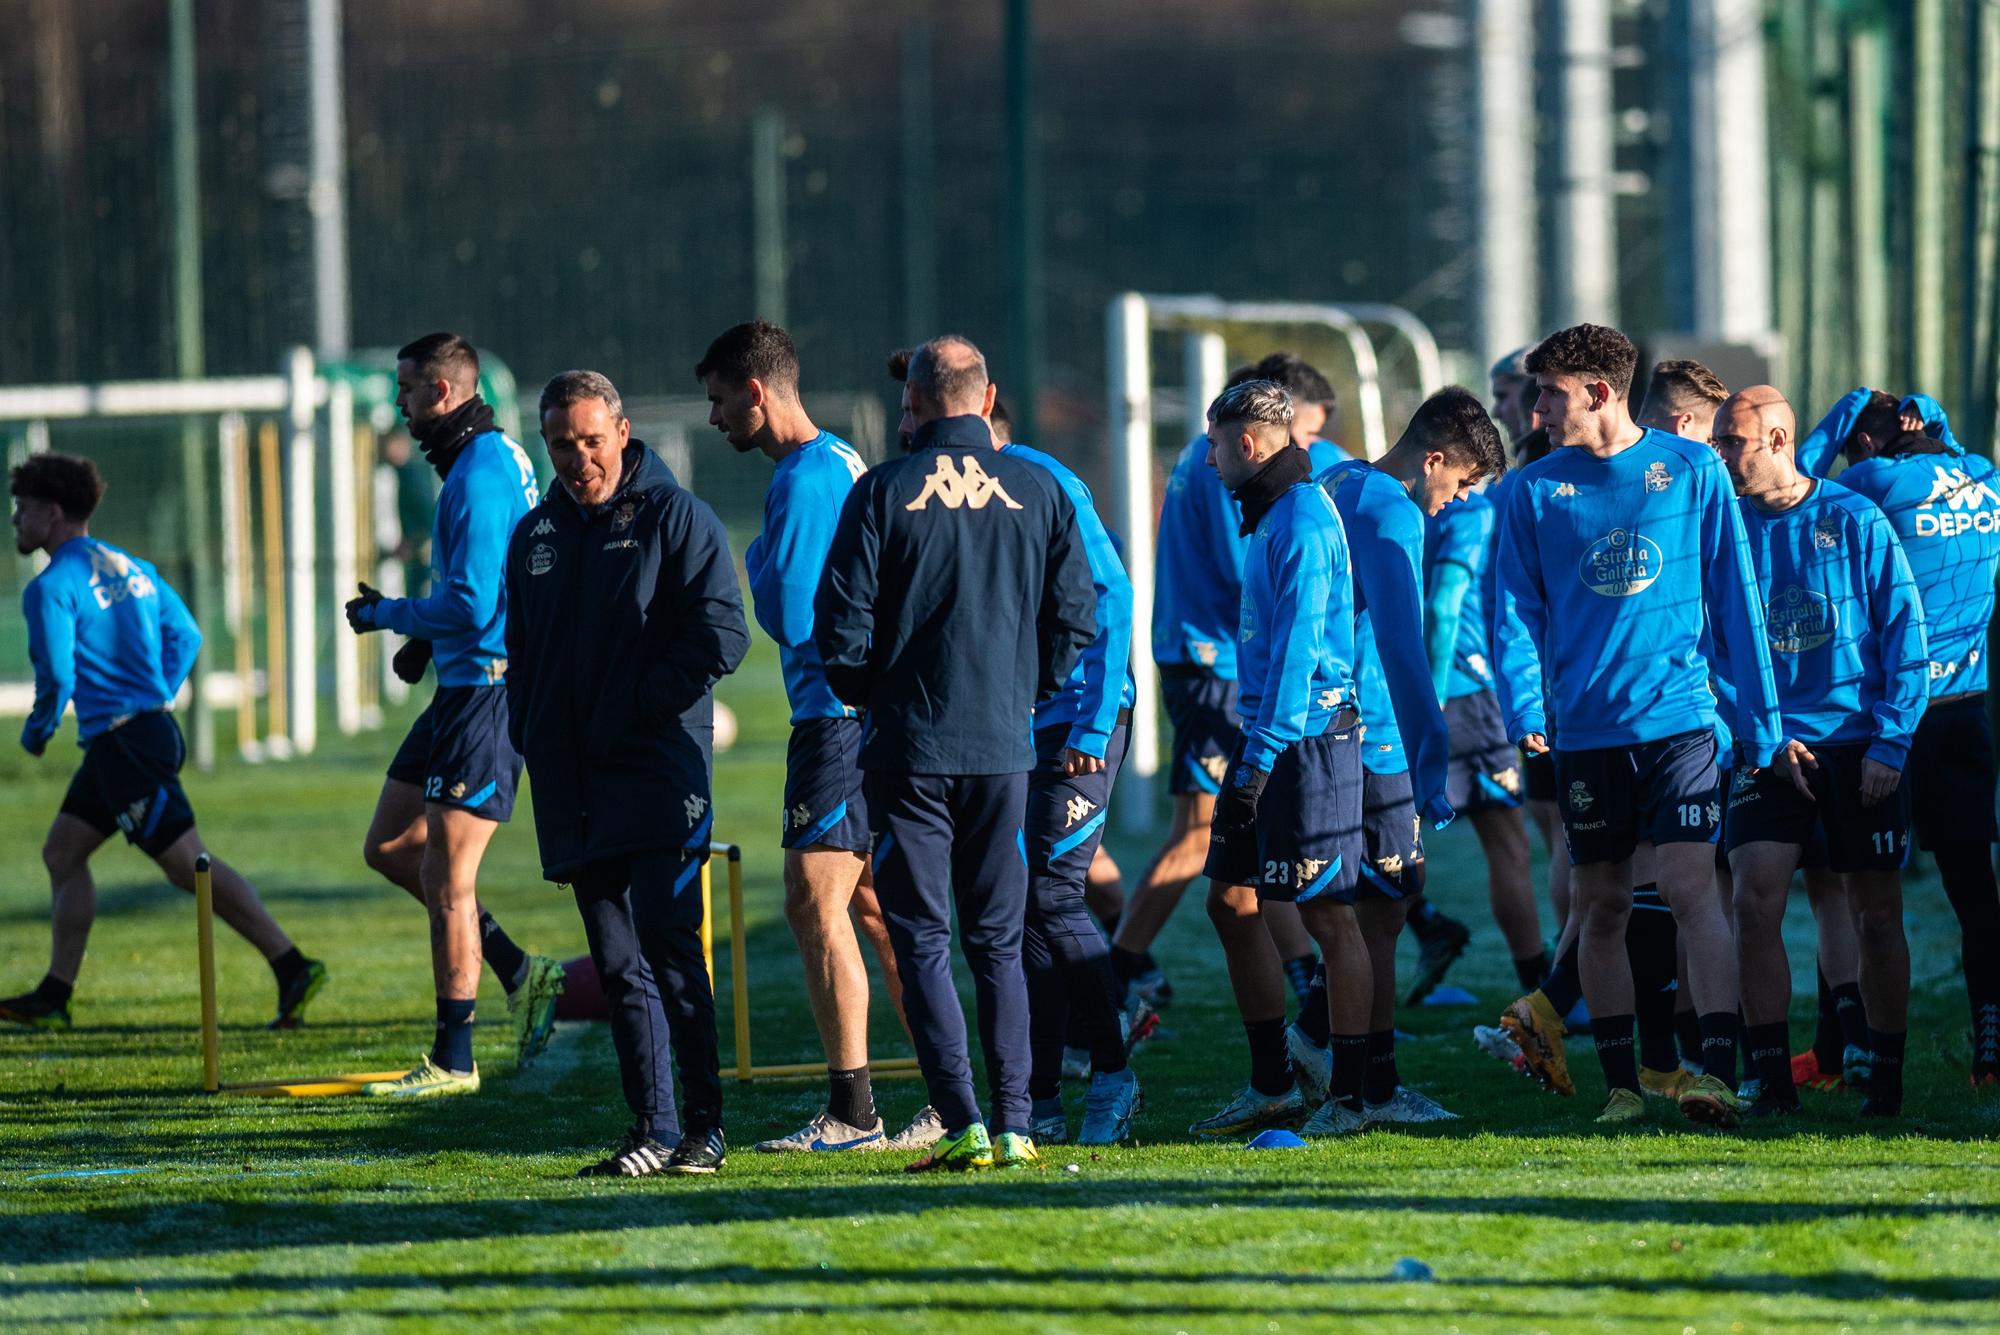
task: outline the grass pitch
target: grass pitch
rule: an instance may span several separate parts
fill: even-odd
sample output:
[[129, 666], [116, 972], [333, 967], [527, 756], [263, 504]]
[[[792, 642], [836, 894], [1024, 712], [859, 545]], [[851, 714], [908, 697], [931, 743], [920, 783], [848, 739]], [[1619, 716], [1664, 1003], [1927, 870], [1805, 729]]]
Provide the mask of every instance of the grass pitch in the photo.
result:
[[[1241, 1039], [1198, 895], [1183, 906], [1160, 950], [1178, 987], [1169, 1039], [1144, 1048], [1136, 1062], [1147, 1091], [1135, 1149], [1049, 1152], [1045, 1171], [942, 1180], [904, 1176], [899, 1155], [757, 1158], [747, 1146], [808, 1117], [822, 1096], [817, 1083], [727, 1085], [731, 1163], [714, 1181], [580, 1182], [571, 1175], [627, 1125], [605, 1026], [566, 1027], [538, 1065], [516, 1074], [500, 1023], [481, 1030], [482, 1095], [416, 1106], [200, 1096], [192, 905], [119, 844], [99, 855], [100, 917], [66, 1034], [0, 1032], [0, 1329], [166, 1322], [189, 1327], [492, 1323], [569, 1329], [582, 1320], [651, 1327], [977, 1330], [1294, 1331], [1346, 1325], [1371, 1331], [1992, 1329], [1999, 1327], [2000, 1101], [1969, 1094], [1956, 926], [1933, 878], [1913, 880], [1909, 897], [1917, 981], [1907, 1121], [1885, 1132], [1858, 1124], [1853, 1100], [1808, 1094], [1808, 1118], [1735, 1136], [1698, 1132], [1666, 1114], [1638, 1133], [1601, 1135], [1588, 1125], [1602, 1092], [1586, 1043], [1571, 1047], [1582, 1091], [1571, 1101], [1545, 1094], [1472, 1050], [1466, 1035], [1514, 994], [1470, 829], [1431, 840], [1431, 893], [1479, 933], [1451, 980], [1480, 994], [1478, 1007], [1423, 1007], [1405, 1016], [1404, 1076], [1464, 1115], [1445, 1126], [1270, 1154], [1191, 1144], [1184, 1132], [1242, 1081]], [[331, 981], [300, 1032], [266, 1034], [273, 985], [252, 951], [218, 927], [225, 1080], [404, 1067], [428, 1044], [431, 996], [422, 912], [362, 867], [359, 845], [395, 732], [329, 743], [310, 762], [255, 768], [231, 762], [189, 784], [210, 845], [253, 877], [300, 946], [330, 962]], [[778, 897], [776, 837], [786, 718], [770, 647], [723, 690], [743, 721], [742, 741], [718, 765], [716, 830], [746, 847], [758, 1061], [811, 1060], [818, 1055]], [[74, 759], [65, 741], [45, 762], [0, 758], [0, 988], [31, 987], [46, 963], [46, 889], [37, 851]], [[522, 944], [561, 956], [583, 951], [582, 931], [566, 893], [539, 880], [525, 810], [495, 841], [481, 895]], [[893, 1124], [923, 1101], [913, 1080], [882, 1080], [877, 1096]], [[1791, 921], [1794, 965], [1810, 984], [1810, 937], [1802, 903]], [[877, 1053], [908, 1051], [885, 1006], [877, 1006]], [[1141, 841], [1113, 840], [1129, 878], [1151, 850]], [[1432, 1268], [1427, 1283], [1391, 1278], [1405, 1256]], [[490, 978], [481, 999], [490, 1021], [505, 1015]], [[1810, 995], [1795, 1009], [1795, 1042], [1806, 1036]], [[729, 980], [719, 979], [726, 1064]]]

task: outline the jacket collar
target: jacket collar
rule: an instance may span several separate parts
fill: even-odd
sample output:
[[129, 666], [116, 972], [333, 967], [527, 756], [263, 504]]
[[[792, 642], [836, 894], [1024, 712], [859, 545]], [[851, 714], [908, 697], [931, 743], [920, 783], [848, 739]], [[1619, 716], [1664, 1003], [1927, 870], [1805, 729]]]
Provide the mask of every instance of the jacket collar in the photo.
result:
[[960, 449], [991, 450], [995, 446], [990, 427], [983, 417], [968, 414], [941, 418], [925, 424], [916, 431], [910, 445], [911, 452], [928, 449]]

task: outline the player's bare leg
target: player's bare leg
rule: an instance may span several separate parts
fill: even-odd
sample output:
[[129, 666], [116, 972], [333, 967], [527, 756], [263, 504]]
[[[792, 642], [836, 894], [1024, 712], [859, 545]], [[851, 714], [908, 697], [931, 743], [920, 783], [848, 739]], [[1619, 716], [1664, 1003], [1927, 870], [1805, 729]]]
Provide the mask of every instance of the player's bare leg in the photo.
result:
[[96, 910], [95, 884], [89, 869], [89, 858], [108, 838], [86, 822], [69, 814], [59, 814], [50, 827], [41, 854], [50, 879], [52, 935], [49, 976], [63, 983], [74, 984], [79, 973]]
[[1903, 900], [1900, 870], [1851, 871], [1846, 877], [1859, 944], [1859, 984], [1866, 1015], [1869, 1044], [1868, 1066], [1862, 1081], [1866, 1096], [1861, 1109], [1862, 1117], [1893, 1117], [1901, 1112], [1903, 1059], [1907, 1033], [1910, 969], [1908, 944], [1903, 925]]
[[390, 778], [384, 783], [364, 841], [363, 856], [367, 866], [423, 904], [426, 900], [420, 873], [429, 823], [419, 785]]
[[[1529, 842], [1525, 823], [1517, 808], [1488, 808], [1474, 811], [1470, 817], [1488, 866], [1489, 900], [1493, 916], [1519, 972], [1522, 962], [1543, 959], [1544, 949], [1530, 875]], [[1540, 980], [1523, 977], [1519, 980], [1526, 986], [1538, 985]]]
[[829, 1067], [840, 1072], [867, 1066], [869, 982], [848, 910], [867, 860], [861, 853], [816, 844], [807, 848], [786, 850], [784, 863], [785, 917], [795, 937], [804, 967], [807, 995]]
[[1116, 923], [1122, 916], [1126, 903], [1121, 870], [1101, 842], [1093, 855], [1093, 861], [1086, 875], [1085, 892], [1086, 907], [1100, 923]]
[[1529, 798], [1524, 804], [1529, 820], [1541, 834], [1549, 856], [1548, 879], [1548, 893], [1558, 932], [1564, 931], [1571, 919], [1573, 871], [1567, 856], [1567, 847], [1556, 802]]
[[1189, 883], [1201, 874], [1207, 858], [1215, 799], [1211, 793], [1175, 794], [1168, 837], [1128, 896], [1113, 943], [1115, 948], [1139, 956], [1149, 950], [1177, 906]]
[[[273, 918], [252, 885], [231, 865], [210, 854], [210, 871], [214, 913], [261, 953], [267, 961], [276, 960], [293, 949], [293, 942]], [[208, 851], [196, 829], [190, 829], [154, 859], [173, 885], [191, 895], [195, 889], [195, 866], [197, 858]]]
[[[1362, 906], [1317, 900], [1300, 907], [1301, 918], [1323, 954], [1331, 1039], [1327, 1099], [1302, 1128], [1306, 1134], [1346, 1134], [1365, 1129], [1367, 1122], [1362, 1110], [1362, 1087], [1367, 1061], [1368, 1038], [1382, 985], [1370, 950], [1369, 934], [1387, 935], [1391, 954], [1386, 1005], [1394, 1015], [1393, 931], [1389, 930], [1391, 920], [1399, 927], [1406, 905], [1367, 900]], [[1402, 910], [1392, 915], [1384, 910]]]

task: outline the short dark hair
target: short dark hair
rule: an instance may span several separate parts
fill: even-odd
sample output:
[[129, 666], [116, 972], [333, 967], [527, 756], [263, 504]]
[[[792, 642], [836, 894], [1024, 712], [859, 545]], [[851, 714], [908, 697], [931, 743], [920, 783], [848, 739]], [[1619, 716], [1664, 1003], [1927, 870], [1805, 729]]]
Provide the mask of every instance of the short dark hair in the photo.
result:
[[1865, 432], [1880, 445], [1887, 443], [1902, 432], [1900, 401], [1886, 391], [1874, 390], [1866, 403], [1857, 415], [1848, 437], [1851, 441], [1855, 433]]
[[1315, 367], [1294, 353], [1282, 351], [1269, 354], [1253, 367], [1256, 378], [1275, 381], [1286, 389], [1294, 401], [1319, 404], [1331, 414], [1336, 406], [1337, 395], [1328, 379]]
[[1244, 364], [1231, 371], [1225, 380], [1223, 388], [1227, 389], [1249, 381], [1263, 378], [1260, 374], [1256, 364]]
[[886, 358], [886, 368], [889, 375], [898, 382], [905, 382], [909, 365], [915, 349], [905, 347], [892, 350]]
[[906, 383], [927, 402], [941, 409], [953, 404], [961, 404], [970, 397], [983, 396], [990, 379], [983, 354], [970, 340], [958, 335], [943, 335], [926, 342], [914, 350], [906, 374]]
[[1637, 351], [1628, 337], [1612, 327], [1591, 324], [1579, 324], [1548, 335], [1527, 355], [1526, 368], [1530, 375], [1571, 375], [1608, 384], [1616, 398], [1628, 399], [1637, 361]]
[[397, 361], [410, 361], [425, 381], [445, 380], [456, 389], [469, 394], [477, 390], [480, 367], [478, 354], [472, 345], [459, 335], [447, 332], [434, 332], [412, 341], [398, 350]]
[[56, 504], [70, 521], [87, 522], [103, 497], [106, 485], [93, 461], [87, 458], [51, 453], [33, 455], [10, 470], [10, 496], [47, 501]]
[[1476, 467], [1475, 481], [1505, 472], [1506, 458], [1500, 435], [1477, 395], [1462, 386], [1448, 386], [1425, 399], [1411, 419], [1408, 428], [1427, 451], [1440, 451], [1451, 463]]
[[1642, 411], [1650, 406], [1672, 414], [1697, 410], [1702, 407], [1716, 408], [1728, 398], [1728, 390], [1712, 370], [1699, 361], [1680, 359], [1661, 361], [1653, 366], [1641, 405]]
[[799, 364], [793, 341], [785, 330], [761, 319], [733, 325], [712, 341], [694, 371], [696, 380], [706, 380], [712, 373], [732, 386], [741, 386], [754, 378], [770, 386], [796, 392], [799, 378]]
[[996, 398], [988, 418], [989, 424], [997, 444], [1004, 445], [1012, 443], [1012, 419], [1003, 402]]
[[540, 396], [538, 408], [538, 419], [553, 408], [567, 406], [588, 399], [597, 399], [603, 402], [614, 422], [624, 417], [621, 397], [612, 382], [600, 373], [588, 370], [571, 370], [560, 373], [547, 382]]

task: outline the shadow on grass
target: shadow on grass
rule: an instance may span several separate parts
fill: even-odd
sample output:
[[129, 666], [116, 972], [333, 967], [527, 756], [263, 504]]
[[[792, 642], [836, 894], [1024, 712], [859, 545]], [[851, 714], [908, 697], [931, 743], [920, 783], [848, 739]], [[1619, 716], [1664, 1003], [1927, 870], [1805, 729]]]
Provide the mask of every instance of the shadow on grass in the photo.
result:
[[[1751, 1228], [1858, 1220], [1902, 1222], [1946, 1218], [2000, 1222], [2000, 1204], [1934, 1202], [1846, 1203], [1805, 1200], [1697, 1201], [1596, 1196], [1370, 1194], [1310, 1184], [1201, 1176], [1088, 1181], [1040, 1175], [911, 1184], [892, 1160], [870, 1179], [805, 1179], [782, 1185], [733, 1186], [646, 1181], [570, 1197], [451, 1200], [411, 1199], [436, 1188], [399, 1182], [361, 1201], [355, 1188], [321, 1188], [311, 1197], [211, 1200], [38, 1212], [30, 1230], [0, 1237], [0, 1262], [19, 1263], [194, 1255], [342, 1241], [438, 1241], [529, 1237], [661, 1226], [913, 1216], [949, 1209], [1008, 1210], [1206, 1209], [1211, 1208], [1406, 1215], [1418, 1220], [1469, 1216], [1566, 1223]], [[570, 1189], [566, 1170], [555, 1170], [546, 1179], [551, 1188]]]

